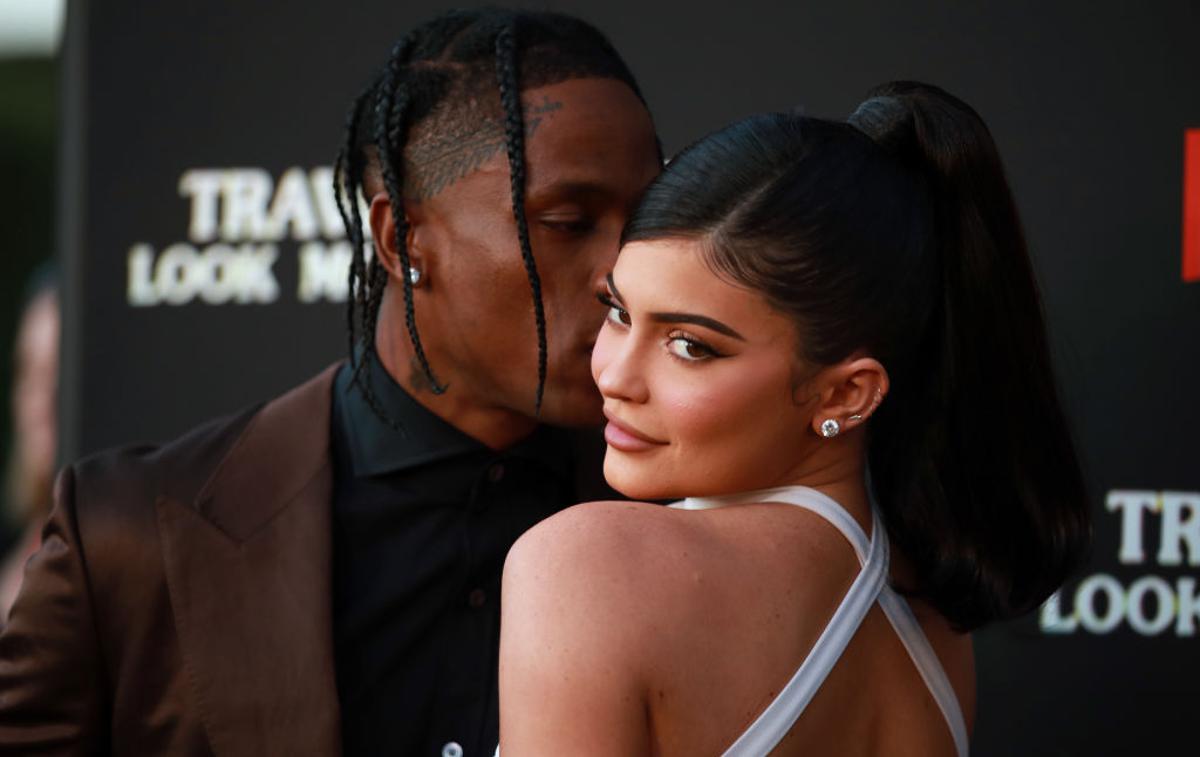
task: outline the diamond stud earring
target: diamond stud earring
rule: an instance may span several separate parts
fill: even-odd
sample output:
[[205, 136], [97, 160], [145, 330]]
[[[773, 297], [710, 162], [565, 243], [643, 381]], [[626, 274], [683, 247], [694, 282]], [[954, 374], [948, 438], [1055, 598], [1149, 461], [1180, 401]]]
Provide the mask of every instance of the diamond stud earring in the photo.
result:
[[821, 424], [820, 431], [821, 435], [826, 438], [832, 438], [838, 435], [841, 429], [840, 424], [835, 419], [827, 419]]
[[422, 279], [422, 274], [420, 270], [415, 267], [410, 266], [408, 270], [408, 276], [410, 283], [414, 286], [418, 285]]

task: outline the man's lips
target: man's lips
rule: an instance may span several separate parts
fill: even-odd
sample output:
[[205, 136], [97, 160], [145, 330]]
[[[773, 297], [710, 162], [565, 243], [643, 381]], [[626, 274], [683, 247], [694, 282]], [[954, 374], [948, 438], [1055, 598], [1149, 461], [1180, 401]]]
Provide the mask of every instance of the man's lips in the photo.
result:
[[667, 444], [655, 439], [619, 421], [606, 409], [605, 415], [609, 422], [605, 428], [604, 435], [608, 445], [621, 451], [630, 452], [643, 451]]

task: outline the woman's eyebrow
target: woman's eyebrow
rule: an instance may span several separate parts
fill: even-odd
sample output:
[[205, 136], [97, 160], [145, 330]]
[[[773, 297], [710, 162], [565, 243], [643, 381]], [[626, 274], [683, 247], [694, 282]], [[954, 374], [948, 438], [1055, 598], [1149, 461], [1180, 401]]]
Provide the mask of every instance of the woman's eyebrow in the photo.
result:
[[[648, 314], [651, 320], [661, 323], [689, 323], [705, 327], [722, 334], [742, 341], [746, 341], [744, 337], [732, 328], [719, 321], [703, 315], [678, 312], [655, 312]], [[606, 277], [607, 284], [614, 298], [623, 305], [625, 302], [616, 286], [611, 271]]]
[[735, 330], [721, 322], [703, 315], [677, 312], [655, 312], [648, 314], [651, 320], [661, 323], [689, 323], [705, 327], [722, 334], [742, 341], [746, 341], [744, 337]]

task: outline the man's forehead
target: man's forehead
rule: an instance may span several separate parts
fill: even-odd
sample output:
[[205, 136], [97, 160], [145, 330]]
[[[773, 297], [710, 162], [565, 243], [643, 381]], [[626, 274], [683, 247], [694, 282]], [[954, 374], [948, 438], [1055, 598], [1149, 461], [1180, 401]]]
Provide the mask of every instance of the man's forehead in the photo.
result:
[[552, 102], [561, 103], [561, 107], [539, 125], [526, 145], [527, 179], [530, 191], [551, 183], [586, 185], [591, 184], [604, 188], [618, 177], [658, 173], [657, 145], [653, 124], [645, 107], [633, 92], [623, 83], [613, 80], [592, 79], [567, 82], [531, 94]]

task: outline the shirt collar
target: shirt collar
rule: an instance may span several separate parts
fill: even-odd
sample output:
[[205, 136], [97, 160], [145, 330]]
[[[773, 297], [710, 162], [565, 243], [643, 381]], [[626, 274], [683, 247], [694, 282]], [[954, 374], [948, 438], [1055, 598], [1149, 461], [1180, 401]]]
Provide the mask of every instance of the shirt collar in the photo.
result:
[[417, 402], [387, 372], [376, 357], [371, 356], [362, 367], [361, 383], [369, 381], [378, 405], [386, 416], [396, 423], [394, 427], [381, 418], [367, 401], [364, 391], [352, 381], [354, 371], [347, 362], [339, 372], [334, 389], [340, 412], [341, 429], [347, 441], [355, 477], [381, 475], [464, 454], [486, 450], [486, 446], [446, 422]]
[[[387, 474], [472, 453], [488, 453], [488, 447], [450, 424], [420, 404], [395, 381], [376, 357], [372, 356], [362, 368], [364, 381], [369, 377], [377, 403], [387, 417], [396, 422], [396, 428], [381, 419], [368, 402], [361, 388], [352, 384], [353, 370], [347, 362], [338, 373], [334, 389], [341, 429], [347, 441], [353, 473], [357, 477]], [[570, 431], [540, 424], [534, 433], [505, 450], [493, 453], [497, 456], [526, 458], [548, 466], [551, 470], [569, 477], [573, 468], [574, 446]]]

